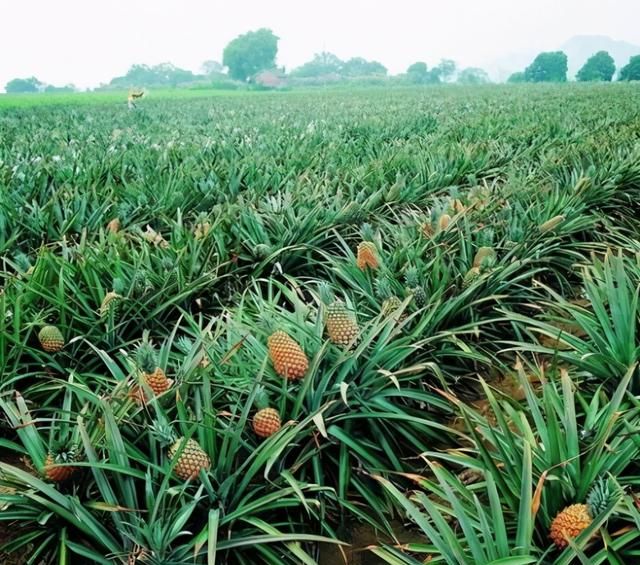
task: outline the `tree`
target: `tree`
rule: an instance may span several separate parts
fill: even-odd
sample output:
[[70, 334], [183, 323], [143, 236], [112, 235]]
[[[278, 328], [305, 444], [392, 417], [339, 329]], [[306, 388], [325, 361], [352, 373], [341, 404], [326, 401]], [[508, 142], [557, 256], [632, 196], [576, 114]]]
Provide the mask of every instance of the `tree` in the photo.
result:
[[187, 83], [193, 82], [197, 77], [191, 71], [179, 68], [170, 63], [163, 63], [158, 65], [152, 66], [136, 64], [132, 66], [124, 76], [114, 78], [110, 81], [109, 86], [119, 88], [142, 87], [142, 86], [155, 87], [175, 87]]
[[616, 69], [614, 60], [607, 51], [599, 51], [588, 59], [583, 66], [578, 72], [576, 76], [578, 81], [611, 81]]
[[547, 52], [540, 53], [528, 67], [524, 71], [525, 80], [528, 82], [566, 82], [567, 78], [567, 57], [565, 53], [561, 51]]
[[345, 62], [342, 68], [341, 72], [344, 76], [353, 77], [361, 77], [375, 75], [387, 75], [387, 70], [385, 66], [376, 61], [368, 61], [361, 57], [354, 57]]
[[318, 77], [341, 73], [344, 62], [335, 55], [329, 52], [322, 52], [314, 55], [313, 59], [305, 63], [291, 72], [292, 76], [303, 78], [307, 78]]
[[473, 84], [487, 84], [491, 82], [487, 72], [480, 68], [469, 67], [464, 69], [458, 74], [457, 83], [470, 85]]
[[32, 77], [24, 79], [17, 78], [10, 81], [5, 85], [5, 91], [8, 93], [33, 93], [41, 91], [46, 86], [35, 77]]
[[208, 76], [222, 74], [224, 69], [223, 65], [219, 62], [214, 60], [208, 60], [203, 62], [201, 66], [201, 70], [204, 75]]
[[507, 80], [508, 83], [521, 83], [526, 82], [525, 73], [523, 72], [515, 72], [509, 76]]
[[442, 59], [439, 64], [435, 67], [439, 80], [446, 82], [452, 79], [456, 71], [456, 64], [453, 60], [447, 59]]
[[251, 31], [235, 38], [226, 46], [223, 52], [223, 64], [227, 67], [232, 78], [244, 81], [261, 71], [274, 68], [278, 45], [278, 38], [270, 29], [262, 28], [256, 31]]
[[50, 93], [64, 93], [77, 92], [77, 89], [74, 84], [66, 84], [68, 85], [58, 87], [53, 85], [47, 85], [43, 92]]
[[416, 62], [409, 66], [406, 72], [409, 81], [415, 84], [425, 84], [429, 82], [429, 74], [427, 64], [424, 62], [420, 61]]
[[620, 81], [633, 81], [640, 80], [640, 55], [636, 55], [631, 57], [628, 64], [623, 67], [620, 71], [619, 78]]

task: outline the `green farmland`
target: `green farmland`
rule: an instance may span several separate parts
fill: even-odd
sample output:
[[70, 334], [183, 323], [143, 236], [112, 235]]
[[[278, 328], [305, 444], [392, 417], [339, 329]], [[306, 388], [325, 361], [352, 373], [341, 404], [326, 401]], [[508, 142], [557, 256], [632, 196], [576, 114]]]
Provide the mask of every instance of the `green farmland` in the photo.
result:
[[[201, 91], [152, 92], [129, 111], [125, 93], [0, 96], [0, 559], [3, 563], [213, 565], [348, 563], [406, 565], [632, 564], [640, 562], [640, 303], [640, 88], [633, 84], [577, 84], [228, 93]], [[353, 531], [370, 532], [365, 544]]]

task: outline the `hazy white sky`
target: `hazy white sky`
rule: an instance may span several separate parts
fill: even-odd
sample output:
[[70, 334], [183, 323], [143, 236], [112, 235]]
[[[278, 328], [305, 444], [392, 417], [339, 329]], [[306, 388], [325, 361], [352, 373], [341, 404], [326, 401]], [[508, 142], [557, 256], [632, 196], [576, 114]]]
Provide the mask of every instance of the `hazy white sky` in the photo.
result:
[[167, 61], [195, 71], [207, 59], [221, 60], [223, 47], [238, 34], [261, 27], [270, 27], [280, 37], [278, 63], [289, 68], [297, 66], [323, 50], [332, 51], [342, 58], [358, 56], [379, 60], [393, 72], [401, 72], [412, 62], [422, 59], [433, 65], [442, 57], [454, 58], [461, 65], [482, 65], [508, 53], [556, 48], [573, 35], [596, 34], [640, 44], [640, 0], [213, 0], [0, 0], [0, 89], [11, 78], [34, 75], [44, 82], [59, 85], [72, 82], [81, 87], [95, 86], [125, 72], [132, 63], [154, 64]]

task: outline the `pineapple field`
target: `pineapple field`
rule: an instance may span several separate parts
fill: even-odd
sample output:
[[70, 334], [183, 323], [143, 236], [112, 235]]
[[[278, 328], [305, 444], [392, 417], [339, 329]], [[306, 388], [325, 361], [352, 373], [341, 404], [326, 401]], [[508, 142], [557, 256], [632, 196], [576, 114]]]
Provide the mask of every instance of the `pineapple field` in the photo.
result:
[[634, 84], [579, 84], [266, 93], [170, 98], [150, 95], [129, 111], [125, 99], [7, 106], [0, 114], [0, 559], [7, 564], [306, 565], [370, 564], [417, 565], [640, 564], [640, 90]]

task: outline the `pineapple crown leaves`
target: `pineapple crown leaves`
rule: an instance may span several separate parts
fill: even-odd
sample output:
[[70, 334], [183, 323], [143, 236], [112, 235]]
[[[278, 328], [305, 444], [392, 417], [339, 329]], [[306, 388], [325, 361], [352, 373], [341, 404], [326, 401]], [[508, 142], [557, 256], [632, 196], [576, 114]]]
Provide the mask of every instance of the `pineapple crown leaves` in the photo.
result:
[[376, 295], [379, 299], [384, 301], [389, 298], [393, 295], [391, 284], [388, 278], [384, 277], [377, 277], [374, 283]]
[[258, 385], [255, 390], [254, 399], [253, 401], [256, 408], [259, 410], [270, 407], [269, 397], [264, 386], [262, 385]]
[[586, 501], [590, 513], [593, 519], [603, 512], [611, 503], [619, 501], [622, 496], [622, 489], [613, 479], [609, 478], [599, 477], [588, 494]]
[[155, 421], [149, 426], [149, 431], [153, 438], [154, 438], [163, 446], [167, 446], [172, 444], [177, 440], [177, 435], [171, 425], [163, 419]]
[[175, 345], [179, 351], [187, 356], [191, 352], [194, 346], [194, 341], [190, 338], [186, 336], [181, 336], [176, 339]]
[[143, 340], [136, 353], [136, 361], [140, 369], [146, 373], [153, 373], [158, 366], [157, 363], [157, 355], [155, 349], [149, 339], [148, 331], [144, 331]]
[[321, 282], [318, 289], [320, 298], [325, 305], [329, 305], [336, 301], [336, 297], [335, 294], [327, 282]]
[[412, 289], [420, 286], [419, 277], [419, 272], [416, 266], [411, 266], [407, 268], [405, 275], [405, 283], [407, 287]]
[[373, 228], [370, 224], [366, 223], [361, 226], [361, 230], [360, 230], [363, 241], [375, 242], [375, 233]]
[[63, 464], [66, 463], [72, 463], [78, 461], [80, 449], [77, 444], [64, 442], [56, 442], [50, 446], [49, 452], [52, 456], [55, 463]]

